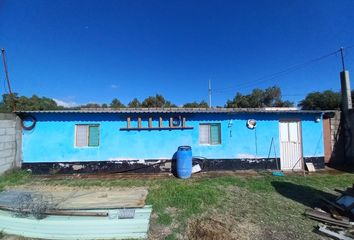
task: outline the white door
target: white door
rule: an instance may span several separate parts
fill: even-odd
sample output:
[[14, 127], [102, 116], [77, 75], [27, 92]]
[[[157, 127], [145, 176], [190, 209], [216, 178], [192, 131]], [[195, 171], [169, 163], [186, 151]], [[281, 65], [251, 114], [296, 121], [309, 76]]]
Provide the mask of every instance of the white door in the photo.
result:
[[298, 170], [302, 169], [302, 151], [301, 136], [301, 132], [300, 121], [294, 120], [282, 120], [279, 122], [280, 134], [280, 165], [282, 170]]

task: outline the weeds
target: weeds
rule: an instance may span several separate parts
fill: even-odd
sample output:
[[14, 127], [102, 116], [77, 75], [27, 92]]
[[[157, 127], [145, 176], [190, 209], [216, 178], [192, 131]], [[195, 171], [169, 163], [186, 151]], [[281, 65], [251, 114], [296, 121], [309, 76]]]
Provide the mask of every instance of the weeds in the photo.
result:
[[265, 238], [312, 239], [318, 237], [311, 232], [315, 223], [311, 220], [304, 218], [302, 214], [306, 208], [318, 202], [319, 197], [334, 196], [333, 188], [345, 188], [351, 186], [354, 182], [354, 175], [349, 173], [336, 175], [324, 174], [315, 174], [308, 176], [295, 176], [275, 177], [268, 173], [264, 173], [257, 176], [227, 176], [212, 178], [204, 177], [182, 180], [174, 178], [164, 179], [149, 179], [145, 180], [137, 179], [130, 180], [118, 179], [61, 179], [43, 180], [38, 177], [34, 177], [23, 171], [16, 171], [0, 177], [0, 189], [9, 186], [28, 184], [62, 185], [88, 188], [92, 186], [99, 187], [145, 187], [150, 190], [145, 204], [151, 204], [158, 217], [154, 224], [170, 228], [172, 232], [167, 233], [166, 239], [176, 239], [176, 236], [185, 234], [187, 225], [194, 219], [210, 214], [223, 214], [231, 219], [235, 219], [241, 224], [251, 220], [252, 227], [258, 227]]

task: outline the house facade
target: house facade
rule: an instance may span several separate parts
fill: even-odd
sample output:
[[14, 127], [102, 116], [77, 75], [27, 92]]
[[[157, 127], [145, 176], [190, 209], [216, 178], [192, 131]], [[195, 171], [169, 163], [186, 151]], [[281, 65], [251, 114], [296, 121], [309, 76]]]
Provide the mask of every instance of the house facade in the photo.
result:
[[279, 168], [283, 170], [300, 170], [304, 168], [304, 162], [313, 162], [316, 168], [324, 168], [323, 112], [274, 109], [184, 109], [177, 108], [165, 109], [131, 109], [98, 109], [51, 111], [38, 111], [16, 112], [23, 119], [22, 154], [22, 168], [31, 169], [34, 173], [111, 172], [148, 172], [171, 171], [174, 167], [175, 154], [179, 146], [187, 145], [192, 147], [193, 162], [200, 164], [203, 170], [274, 169]]

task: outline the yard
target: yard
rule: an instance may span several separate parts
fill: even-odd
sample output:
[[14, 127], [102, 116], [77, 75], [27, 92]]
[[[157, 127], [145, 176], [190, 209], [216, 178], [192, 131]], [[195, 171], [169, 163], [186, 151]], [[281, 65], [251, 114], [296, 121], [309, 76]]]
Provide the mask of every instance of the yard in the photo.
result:
[[251, 174], [243, 174], [228, 172], [221, 174], [212, 173], [195, 175], [191, 180], [181, 180], [170, 176], [156, 177], [124, 177], [115, 175], [96, 177], [63, 177], [49, 178], [33, 176], [21, 171], [17, 171], [0, 177], [0, 190], [11, 186], [42, 185], [59, 187], [66, 186], [88, 188], [147, 187], [149, 191], [146, 203], [153, 205], [153, 212], [149, 233], [150, 239], [319, 239], [324, 238], [313, 232], [317, 222], [305, 218], [303, 214], [305, 209], [320, 204], [320, 197], [335, 198], [334, 188], [345, 188], [351, 186], [354, 182], [354, 174], [344, 173], [317, 173], [309, 176], [295, 175], [280, 177], [274, 177], [268, 172], [263, 172]]

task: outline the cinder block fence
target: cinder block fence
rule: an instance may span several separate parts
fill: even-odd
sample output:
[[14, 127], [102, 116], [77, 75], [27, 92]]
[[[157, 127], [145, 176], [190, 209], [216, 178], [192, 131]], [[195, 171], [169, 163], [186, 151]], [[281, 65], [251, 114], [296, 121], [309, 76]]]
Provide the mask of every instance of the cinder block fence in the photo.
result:
[[0, 174], [12, 169], [21, 167], [21, 135], [22, 137], [21, 129], [20, 120], [15, 114], [7, 113], [0, 113]]

